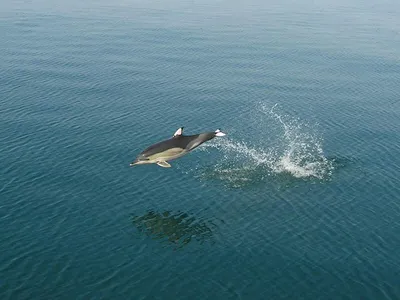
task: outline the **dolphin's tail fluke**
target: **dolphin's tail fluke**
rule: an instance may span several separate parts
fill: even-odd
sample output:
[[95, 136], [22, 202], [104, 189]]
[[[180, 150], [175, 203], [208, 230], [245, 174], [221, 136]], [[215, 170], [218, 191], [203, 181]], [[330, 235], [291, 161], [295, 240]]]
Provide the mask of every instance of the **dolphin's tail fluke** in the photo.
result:
[[223, 133], [220, 129], [218, 129], [215, 131], [215, 135], [219, 137], [225, 136], [227, 134]]

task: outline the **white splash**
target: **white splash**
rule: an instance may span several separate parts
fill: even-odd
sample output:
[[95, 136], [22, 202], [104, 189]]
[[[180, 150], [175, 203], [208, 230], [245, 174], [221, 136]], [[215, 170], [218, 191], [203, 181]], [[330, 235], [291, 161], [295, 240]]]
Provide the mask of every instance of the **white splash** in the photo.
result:
[[216, 139], [214, 143], [211, 143], [202, 150], [212, 147], [218, 148], [222, 152], [223, 157], [213, 169], [213, 174], [225, 181], [240, 183], [244, 183], [253, 180], [258, 180], [274, 174], [286, 173], [296, 178], [310, 178], [325, 179], [331, 175], [333, 168], [333, 163], [326, 158], [323, 153], [322, 142], [322, 138], [316, 133], [314, 129], [307, 124], [295, 118], [275, 112], [276, 106], [269, 110], [264, 106], [261, 105], [262, 121], [259, 126], [276, 127], [278, 131], [277, 140], [271, 145], [264, 146], [259, 140], [260, 146], [249, 146], [249, 143], [234, 141], [228, 138]]
[[292, 118], [288, 116], [281, 115], [275, 112], [276, 105], [268, 112], [265, 107], [262, 107], [262, 111], [266, 112], [282, 125], [284, 133], [280, 143], [280, 148], [283, 149], [283, 153], [277, 157], [277, 161], [274, 163], [273, 170], [278, 173], [283, 172], [287, 172], [298, 178], [305, 177], [314, 177], [322, 179], [330, 175], [333, 169], [333, 164], [324, 155], [322, 145], [322, 138], [307, 124], [297, 119]]

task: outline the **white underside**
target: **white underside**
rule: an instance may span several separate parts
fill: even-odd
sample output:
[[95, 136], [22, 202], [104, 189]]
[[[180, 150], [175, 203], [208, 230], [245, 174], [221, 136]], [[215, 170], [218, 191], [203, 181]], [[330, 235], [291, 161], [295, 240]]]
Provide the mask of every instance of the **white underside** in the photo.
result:
[[185, 150], [183, 150], [180, 148], [173, 148], [171, 149], [170, 149], [161, 153], [155, 154], [157, 155], [152, 155], [149, 159], [148, 163], [156, 163], [159, 161], [168, 161], [176, 159], [183, 156], [189, 152]]

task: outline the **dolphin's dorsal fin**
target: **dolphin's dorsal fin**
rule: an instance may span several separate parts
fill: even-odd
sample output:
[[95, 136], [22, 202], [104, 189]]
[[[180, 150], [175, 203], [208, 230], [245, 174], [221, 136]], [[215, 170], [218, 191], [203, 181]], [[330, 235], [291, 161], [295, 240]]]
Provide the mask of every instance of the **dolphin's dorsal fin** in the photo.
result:
[[164, 161], [157, 161], [157, 165], [162, 166], [160, 167], [168, 168], [172, 166], [168, 163], [169, 162]]
[[183, 133], [183, 128], [185, 127], [181, 127], [174, 133], [173, 137], [177, 137], [182, 135]]

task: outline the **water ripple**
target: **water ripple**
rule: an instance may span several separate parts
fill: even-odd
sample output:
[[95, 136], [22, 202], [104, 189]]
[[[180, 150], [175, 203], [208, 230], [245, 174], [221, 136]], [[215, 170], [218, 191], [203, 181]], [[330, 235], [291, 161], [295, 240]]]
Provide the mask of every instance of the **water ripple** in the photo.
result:
[[[200, 3], [119, 1], [115, 3], [89, 0], [84, 2], [8, 1], [1, 4], [0, 15], [0, 60], [0, 233], [2, 237], [0, 267], [0, 299], [121, 298], [149, 299], [180, 298], [323, 298], [398, 299], [400, 294], [397, 281], [400, 267], [395, 249], [399, 246], [399, 150], [399, 33], [397, 1], [339, 3], [271, 1], [267, 4], [256, 1], [242, 3], [205, 1]], [[145, 147], [171, 135], [181, 125], [194, 133], [219, 128], [229, 133], [225, 139], [217, 139], [191, 154], [173, 162], [173, 167], [167, 170], [152, 165], [129, 169], [130, 160]]]

